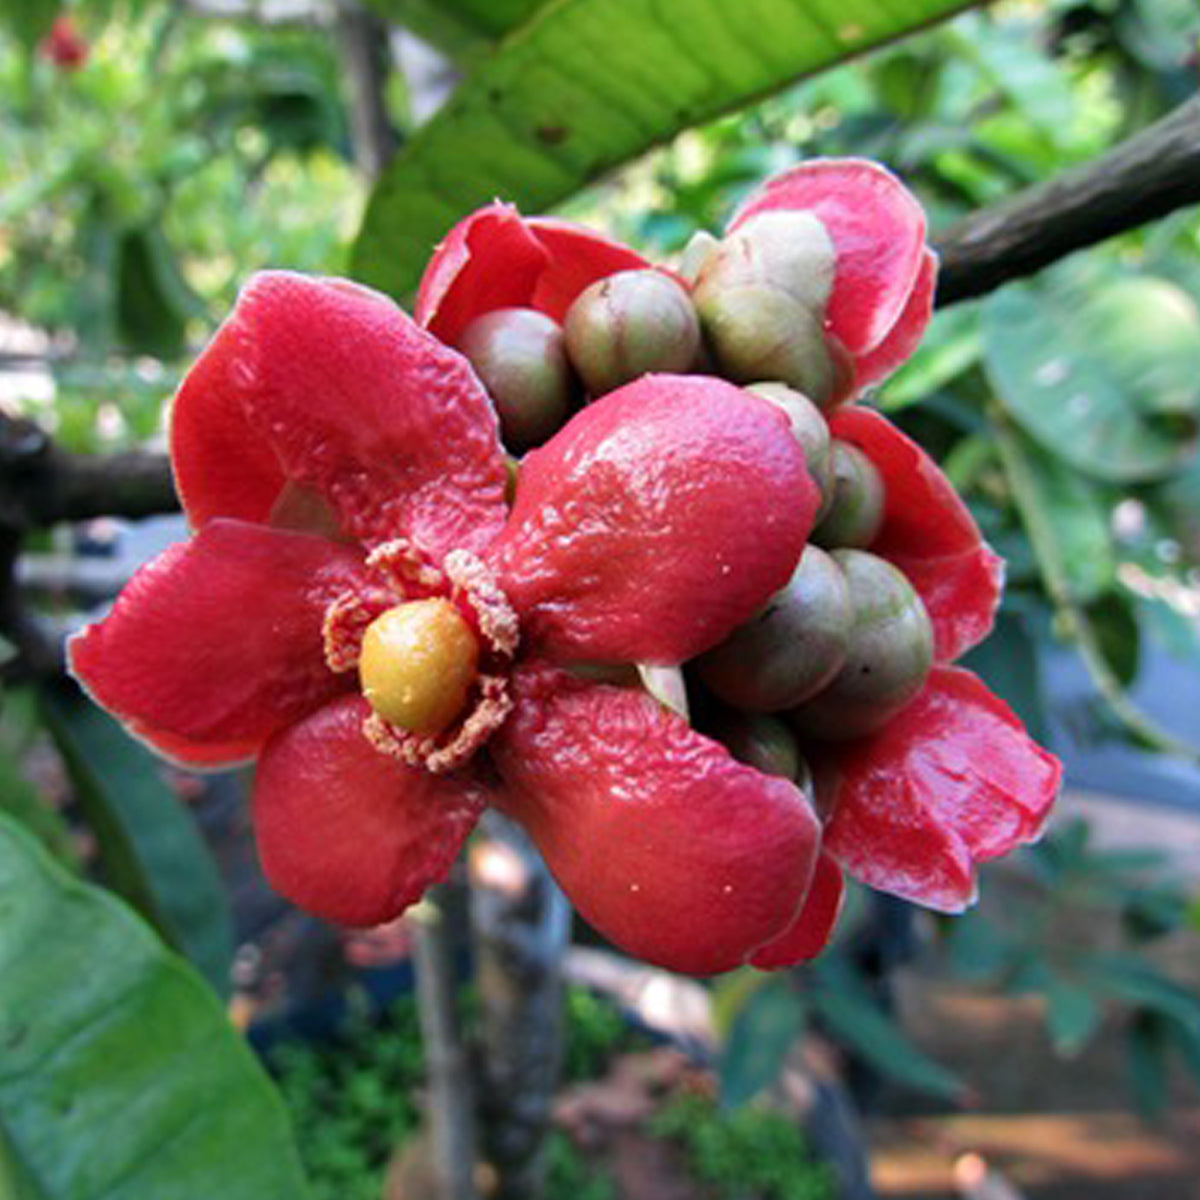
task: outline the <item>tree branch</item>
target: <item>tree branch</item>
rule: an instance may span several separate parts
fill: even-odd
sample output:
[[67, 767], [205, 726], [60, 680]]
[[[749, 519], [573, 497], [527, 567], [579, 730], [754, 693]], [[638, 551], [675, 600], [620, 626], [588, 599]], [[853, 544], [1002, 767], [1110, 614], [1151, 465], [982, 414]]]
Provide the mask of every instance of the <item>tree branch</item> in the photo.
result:
[[77, 454], [60, 449], [36, 424], [0, 413], [0, 527], [20, 531], [106, 515], [136, 518], [178, 510], [168, 459], [162, 453], [131, 451], [108, 454]]
[[942, 260], [935, 303], [940, 307], [988, 293], [1009, 280], [1029, 275], [1073, 252], [1162, 217], [1179, 208], [1200, 202], [1200, 97], [1194, 97], [1175, 110], [1098, 158], [967, 218], [935, 243]]

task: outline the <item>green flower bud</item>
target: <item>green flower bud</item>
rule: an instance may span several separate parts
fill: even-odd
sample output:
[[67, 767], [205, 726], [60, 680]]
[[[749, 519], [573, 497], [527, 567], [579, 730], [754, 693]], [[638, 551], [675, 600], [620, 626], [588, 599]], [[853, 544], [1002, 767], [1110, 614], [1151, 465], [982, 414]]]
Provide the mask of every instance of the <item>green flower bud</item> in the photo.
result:
[[748, 714], [726, 710], [716, 722], [712, 736], [726, 746], [734, 758], [766, 774], [778, 776], [800, 783], [804, 790], [808, 790], [810, 777], [807, 765], [800, 754], [796, 738], [786, 724], [777, 718], [760, 714]]
[[863, 452], [849, 443], [834, 438], [832, 445], [833, 488], [828, 503], [811, 536], [814, 542], [828, 549], [869, 547], [878, 535], [883, 523], [886, 497], [883, 480], [877, 468]]
[[852, 622], [847, 653], [840, 670], [821, 692], [788, 715], [799, 736], [835, 740], [860, 737], [882, 726], [920, 692], [933, 663], [933, 630], [922, 601], [903, 574], [885, 560], [862, 551], [846, 549], [831, 553], [848, 582]]
[[509, 448], [520, 452], [546, 441], [566, 420], [570, 411], [573, 387], [561, 329], [552, 319], [534, 309], [506, 308], [491, 311], [471, 322], [461, 334], [457, 347], [469, 360], [492, 399], [499, 417], [502, 439]]
[[765, 285], [784, 292], [808, 310], [819, 324], [822, 320], [832, 290], [837, 253], [824, 226], [812, 213], [775, 210], [759, 213], [742, 224], [705, 257], [696, 280], [696, 291], [702, 295], [744, 286]]
[[594, 283], [579, 295], [566, 314], [564, 329], [568, 356], [592, 397], [606, 393], [649, 372], [685, 373], [694, 366], [700, 347], [699, 324], [688, 293], [673, 278], [655, 269], [621, 271]]
[[784, 290], [767, 282], [706, 290], [697, 289], [693, 297], [710, 350], [722, 372], [737, 383], [750, 383], [763, 380], [777, 380], [802, 392], [823, 407], [831, 400], [835, 380], [833, 364], [827, 351], [820, 319], [808, 307]]
[[756, 617], [735, 631], [727, 640], [698, 658], [694, 664], [699, 677], [717, 697], [736, 708], [752, 712], [773, 712], [791, 708], [818, 692], [842, 667], [850, 635], [852, 612], [846, 581], [834, 560], [818, 548], [809, 545], [787, 585], [773, 597]]
[[694, 283], [711, 255], [721, 244], [711, 233], [702, 230], [696, 232], [689, 240], [681, 255], [678, 273], [687, 283]]
[[817, 406], [801, 393], [785, 384], [774, 382], [763, 382], [750, 385], [748, 390], [770, 401], [787, 415], [793, 434], [802, 447], [810, 474], [820, 491], [822, 499], [822, 514], [832, 500], [834, 481], [830, 430], [826, 420]]

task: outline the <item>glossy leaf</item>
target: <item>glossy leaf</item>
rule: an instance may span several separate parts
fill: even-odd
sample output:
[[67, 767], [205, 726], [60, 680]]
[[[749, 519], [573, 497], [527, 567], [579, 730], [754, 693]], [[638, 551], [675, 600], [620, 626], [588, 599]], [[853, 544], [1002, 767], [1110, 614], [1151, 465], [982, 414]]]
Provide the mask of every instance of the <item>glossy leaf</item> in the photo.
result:
[[734, 1018], [719, 1060], [719, 1075], [722, 1104], [730, 1108], [746, 1103], [778, 1078], [787, 1052], [802, 1029], [805, 1012], [804, 1002], [785, 977], [778, 977], [752, 992]]
[[685, 128], [963, 8], [957, 0], [765, 0], [749, 5], [703, 0], [562, 0], [539, 9], [470, 74], [448, 105], [405, 146], [374, 190], [354, 252], [353, 268], [357, 276], [399, 296], [411, 291], [434, 244], [459, 217], [499, 196], [533, 213], [559, 202], [587, 182]]
[[45, 721], [74, 783], [76, 794], [99, 845], [106, 881], [150, 922], [169, 945], [189, 958], [220, 994], [228, 990], [232, 948], [232, 926], [228, 903], [215, 863], [192, 818], [163, 779], [164, 766], [136, 742], [112, 718], [82, 698], [47, 689], [42, 704]]
[[952, 1099], [961, 1098], [964, 1085], [952, 1072], [930, 1057], [906, 1037], [899, 1027], [864, 991], [858, 982], [843, 965], [827, 959], [815, 968], [822, 985], [812, 992], [812, 1003], [829, 1029], [840, 1042], [857, 1053], [884, 1074], [917, 1090]]
[[1047, 451], [1096, 479], [1125, 484], [1163, 478], [1194, 454], [1200, 398], [1200, 314], [1188, 295], [1162, 279], [1124, 279], [1104, 284], [1058, 272], [1047, 285], [1014, 284], [992, 295], [982, 307], [986, 369], [1006, 410]]
[[0, 1046], [0, 1194], [39, 1200], [78, 1200], [82, 1197], [173, 1200], [301, 1200], [307, 1194], [282, 1107], [264, 1073], [195, 972], [169, 952], [125, 906], [104, 891], [70, 879], [19, 827], [0, 817]]

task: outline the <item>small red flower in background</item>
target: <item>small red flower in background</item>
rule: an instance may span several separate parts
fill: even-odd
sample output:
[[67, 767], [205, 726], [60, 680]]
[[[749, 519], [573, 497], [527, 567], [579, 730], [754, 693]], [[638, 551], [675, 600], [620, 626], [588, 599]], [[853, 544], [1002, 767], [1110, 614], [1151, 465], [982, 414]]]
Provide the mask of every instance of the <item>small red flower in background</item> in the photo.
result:
[[[387, 299], [352, 284], [274, 273], [258, 276], [183, 384], [172, 414], [172, 453], [178, 488], [196, 535], [135, 575], [107, 619], [73, 640], [72, 666], [93, 696], [165, 755], [204, 767], [258, 757], [253, 816], [265, 868], [274, 885], [305, 908], [348, 925], [389, 920], [444, 874], [486, 803], [523, 823], [583, 916], [629, 952], [671, 968], [703, 975], [742, 965], [782, 966], [814, 955], [827, 941], [841, 900], [841, 866], [874, 885], [947, 910], [970, 902], [975, 864], [1036, 836], [1057, 786], [1058, 764], [1029, 740], [1011, 712], [971, 674], [938, 664], [917, 698], [879, 730], [848, 742], [807, 744], [825, 827], [797, 785], [746, 766], [643, 691], [585, 679], [579, 664], [682, 664], [719, 643], [789, 581], [815, 520], [820, 496], [785, 419], [769, 402], [710, 375], [648, 375], [598, 398], [523, 460], [513, 508], [505, 504], [506, 466], [490, 398], [453, 343], [477, 316], [516, 304], [560, 317], [589, 284], [646, 263], [631, 251], [564, 222], [525, 219], [497, 204], [459, 223], [434, 257], [421, 288], [415, 324]], [[919, 207], [890, 175], [865, 163], [814, 163], [774, 180], [743, 208], [731, 229], [764, 210], [814, 213], [833, 246], [825, 335], [837, 358], [840, 394], [883, 376], [912, 350], [929, 316], [934, 274]], [[875, 413], [850, 406], [829, 419], [834, 435], [864, 451], [886, 481], [886, 513], [869, 549], [901, 569], [925, 602], [942, 665], [985, 636], [999, 595], [1000, 568], [961, 502], [928, 456]]]
[[49, 33], [41, 40], [38, 48], [40, 54], [60, 68], [67, 71], [76, 71], [84, 65], [89, 55], [89, 45], [79, 33], [73, 19], [67, 15], [56, 16]]

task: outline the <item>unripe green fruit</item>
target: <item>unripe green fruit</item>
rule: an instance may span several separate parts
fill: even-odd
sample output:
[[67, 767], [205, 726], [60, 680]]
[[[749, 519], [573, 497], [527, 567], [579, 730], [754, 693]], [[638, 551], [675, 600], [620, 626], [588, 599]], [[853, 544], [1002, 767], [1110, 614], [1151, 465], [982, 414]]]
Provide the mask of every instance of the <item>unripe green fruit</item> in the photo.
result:
[[882, 726], [914, 698], [923, 686], [933, 663], [933, 630], [923, 603], [904, 575], [884, 559], [859, 550], [837, 550], [830, 555], [842, 569], [849, 588], [852, 622], [847, 653], [841, 669], [821, 692], [788, 715], [799, 736], [835, 740], [860, 737]]
[[652, 268], [619, 272], [592, 284], [579, 295], [566, 314], [564, 329], [568, 357], [592, 396], [602, 395], [649, 372], [683, 373], [691, 369], [699, 353], [701, 340], [698, 320], [687, 291], [671, 277]]
[[833, 558], [814, 546], [807, 546], [787, 586], [773, 596], [761, 612], [722, 643], [695, 660], [697, 675], [718, 698], [739, 709], [751, 712], [772, 712], [792, 708], [819, 691], [839, 670], [845, 658], [852, 620], [850, 599], [846, 581]]
[[834, 376], [833, 363], [826, 349], [821, 322], [812, 310], [784, 290], [769, 283], [756, 283], [725, 288], [697, 289], [693, 296], [708, 344], [723, 374], [738, 383], [775, 379], [802, 392], [823, 408], [833, 396]]
[[821, 493], [822, 501], [820, 516], [832, 501], [834, 480], [831, 447], [831, 436], [828, 424], [818, 407], [803, 394], [785, 384], [777, 382], [763, 382], [750, 385], [747, 390], [767, 399], [787, 415], [793, 434], [803, 449], [809, 472]]
[[831, 452], [833, 485], [828, 503], [811, 535], [815, 543], [828, 549], [869, 547], [877, 537], [883, 524], [886, 498], [885, 486], [880, 472], [862, 451], [849, 443], [834, 438]]
[[469, 324], [459, 338], [457, 348], [467, 357], [492, 399], [499, 417], [502, 440], [508, 448], [520, 452], [546, 441], [566, 420], [570, 411], [573, 387], [561, 328], [550, 317], [530, 308], [503, 308], [486, 313]]
[[734, 758], [764, 773], [781, 777], [798, 783], [805, 791], [810, 782], [810, 772], [800, 753], [795, 736], [783, 721], [771, 716], [726, 710], [718, 717], [711, 735], [725, 745]]
[[824, 226], [812, 213], [781, 210], [760, 213], [748, 219], [705, 256], [696, 279], [696, 290], [704, 295], [747, 285], [765, 285], [784, 292], [810, 311], [818, 324], [822, 321], [833, 284], [837, 252]]

